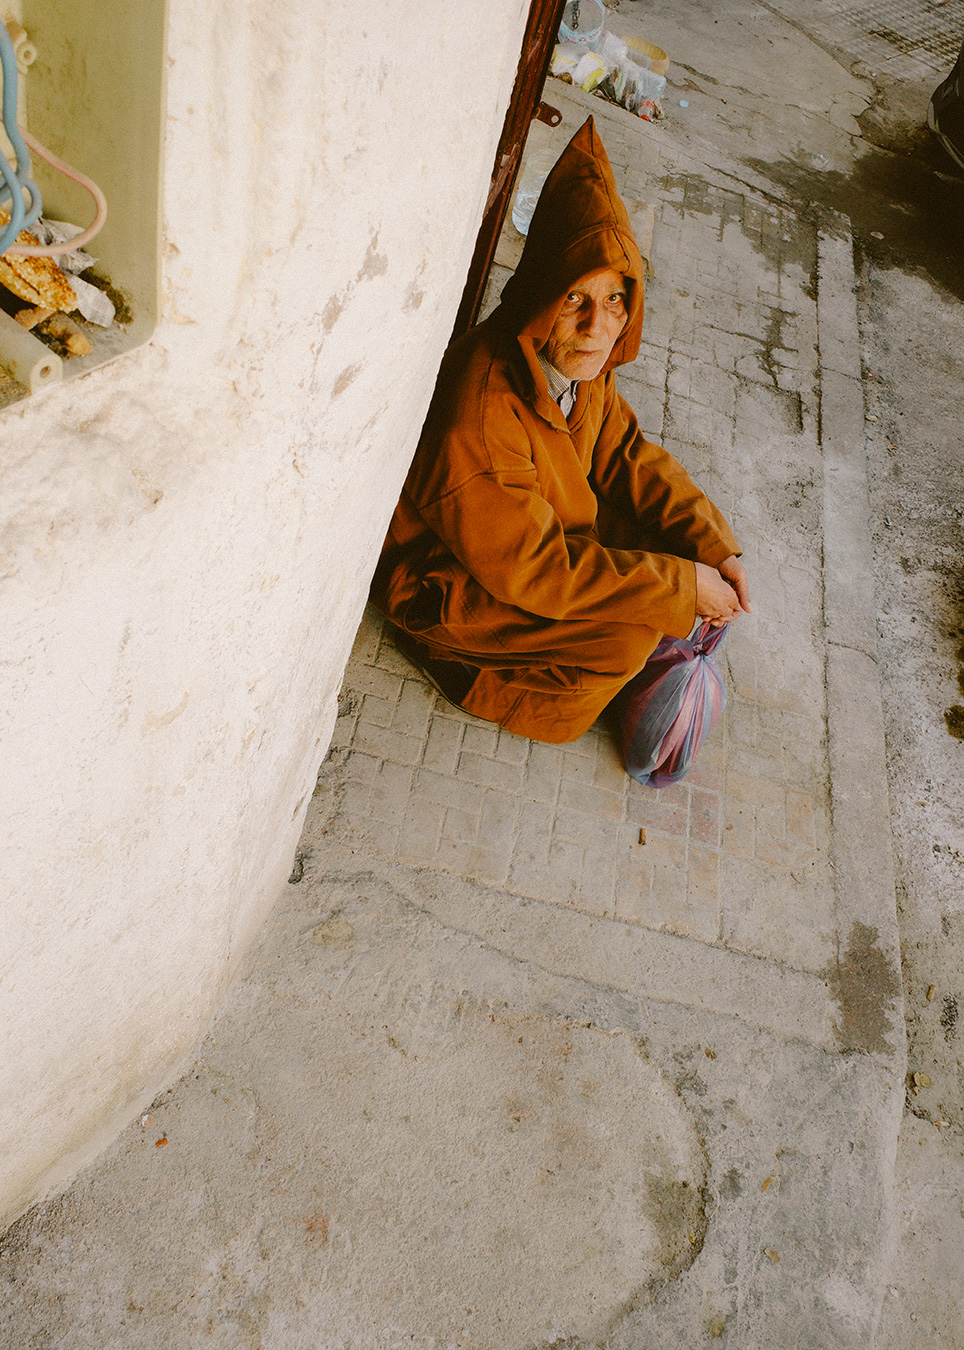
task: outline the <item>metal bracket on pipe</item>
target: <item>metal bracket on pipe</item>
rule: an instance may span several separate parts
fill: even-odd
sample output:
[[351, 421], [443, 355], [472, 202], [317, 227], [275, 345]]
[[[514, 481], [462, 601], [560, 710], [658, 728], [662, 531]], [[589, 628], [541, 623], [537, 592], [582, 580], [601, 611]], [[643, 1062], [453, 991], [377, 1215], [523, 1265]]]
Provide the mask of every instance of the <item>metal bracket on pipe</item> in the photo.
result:
[[540, 102], [537, 107], [534, 114], [534, 119], [539, 120], [551, 127], [558, 126], [562, 119], [562, 115], [560, 111], [554, 107], [544, 102]]

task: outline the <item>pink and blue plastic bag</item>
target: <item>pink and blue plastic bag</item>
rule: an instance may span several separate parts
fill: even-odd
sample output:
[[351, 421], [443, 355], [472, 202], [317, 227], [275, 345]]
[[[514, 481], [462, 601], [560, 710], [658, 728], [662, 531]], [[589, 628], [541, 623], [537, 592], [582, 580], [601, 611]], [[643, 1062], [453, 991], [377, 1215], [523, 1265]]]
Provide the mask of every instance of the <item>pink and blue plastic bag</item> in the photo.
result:
[[727, 625], [713, 629], [708, 622], [698, 623], [686, 639], [663, 637], [640, 673], [626, 685], [615, 705], [620, 716], [623, 754], [627, 772], [641, 783], [656, 788], [664, 788], [684, 778], [725, 706], [726, 694], [722, 674], [713, 654], [725, 637]]

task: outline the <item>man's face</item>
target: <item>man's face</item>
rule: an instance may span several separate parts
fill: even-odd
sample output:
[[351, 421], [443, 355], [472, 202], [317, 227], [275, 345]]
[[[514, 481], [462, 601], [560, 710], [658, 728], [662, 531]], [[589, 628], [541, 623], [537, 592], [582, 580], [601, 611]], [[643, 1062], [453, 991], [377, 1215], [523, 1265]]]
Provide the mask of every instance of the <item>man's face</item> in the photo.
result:
[[606, 362], [627, 320], [626, 285], [624, 277], [614, 269], [582, 276], [568, 294], [543, 350], [546, 358], [553, 367], [570, 380], [590, 379], [599, 374]]

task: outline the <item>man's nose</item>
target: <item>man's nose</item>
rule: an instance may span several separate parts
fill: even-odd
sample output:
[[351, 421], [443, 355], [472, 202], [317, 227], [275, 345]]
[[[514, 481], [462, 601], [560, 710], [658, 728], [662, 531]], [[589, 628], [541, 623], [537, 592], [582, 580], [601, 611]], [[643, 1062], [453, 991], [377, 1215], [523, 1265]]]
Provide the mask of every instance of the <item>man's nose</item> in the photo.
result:
[[605, 309], [602, 302], [587, 298], [580, 315], [580, 327], [585, 334], [590, 335], [604, 332]]

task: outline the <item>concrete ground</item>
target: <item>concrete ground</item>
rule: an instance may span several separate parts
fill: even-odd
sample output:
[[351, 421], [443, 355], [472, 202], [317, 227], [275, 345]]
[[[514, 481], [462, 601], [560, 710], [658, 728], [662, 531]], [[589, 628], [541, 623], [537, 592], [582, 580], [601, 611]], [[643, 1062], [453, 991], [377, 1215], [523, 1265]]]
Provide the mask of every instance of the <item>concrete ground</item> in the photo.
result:
[[[906, 1071], [888, 790], [894, 789], [902, 913], [945, 918], [957, 905], [952, 860], [944, 862], [943, 910], [907, 887], [956, 800], [935, 788], [929, 826], [908, 806], [931, 723], [901, 716], [899, 690], [940, 666], [946, 651], [935, 638], [919, 676], [901, 626], [927, 614], [913, 585], [927, 555], [926, 516], [941, 507], [941, 437], [911, 492], [895, 471], [898, 346], [883, 317], [897, 300], [920, 306], [913, 351], [926, 351], [927, 281], [894, 275], [852, 240], [844, 184], [892, 129], [932, 74], [926, 60], [861, 27], [855, 8], [822, 0], [780, 5], [623, 2], [611, 7], [611, 27], [657, 40], [673, 57], [664, 124], [654, 126], [552, 80], [544, 96], [564, 113], [558, 144], [592, 111], [628, 201], [656, 216], [643, 348], [621, 381], [646, 430], [669, 446], [727, 513], [744, 545], [756, 603], [723, 644], [730, 705], [688, 781], [658, 794], [626, 779], [606, 726], [563, 748], [532, 744], [450, 709], [399, 654], [374, 614], [365, 615], [344, 685], [341, 713], [286, 895], [190, 1069], [65, 1195], [37, 1207], [5, 1236], [0, 1342], [31, 1347], [258, 1347], [262, 1350], [652, 1349], [713, 1341], [742, 1350], [962, 1345], [950, 1293], [961, 1204], [952, 1151], [959, 1140], [953, 973], [946, 961], [927, 1001], [912, 932], [903, 947], [913, 1008], [951, 1123], [944, 1127], [919, 1086], [898, 1147]], [[901, 639], [878, 650], [875, 617], [890, 597]], [[905, 63], [877, 88], [881, 51]], [[888, 784], [883, 726], [901, 758]], [[493, 285], [513, 262], [513, 237], [506, 235]], [[951, 586], [954, 542], [946, 519], [945, 575]], [[905, 542], [892, 559], [892, 524]]]

